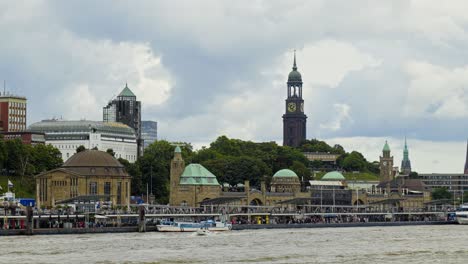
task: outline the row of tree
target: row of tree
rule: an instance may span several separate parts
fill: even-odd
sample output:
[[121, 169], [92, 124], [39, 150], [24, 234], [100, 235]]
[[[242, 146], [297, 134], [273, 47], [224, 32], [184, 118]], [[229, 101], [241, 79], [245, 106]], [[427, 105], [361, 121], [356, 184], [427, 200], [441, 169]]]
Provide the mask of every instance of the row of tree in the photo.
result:
[[25, 177], [30, 177], [33, 175], [49, 170], [60, 167], [63, 163], [60, 151], [56, 148], [50, 145], [39, 144], [34, 146], [22, 143], [20, 139], [13, 140], [0, 140], [0, 168], [3, 175], [15, 176], [20, 178], [23, 182]]

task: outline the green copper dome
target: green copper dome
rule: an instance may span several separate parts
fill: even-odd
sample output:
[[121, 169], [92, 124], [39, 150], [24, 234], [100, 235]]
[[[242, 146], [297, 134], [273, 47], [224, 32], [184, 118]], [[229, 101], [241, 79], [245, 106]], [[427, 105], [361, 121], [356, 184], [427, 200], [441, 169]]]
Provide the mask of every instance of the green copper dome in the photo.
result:
[[298, 177], [296, 173], [294, 171], [287, 169], [284, 169], [280, 170], [273, 175], [273, 177]]
[[219, 186], [220, 185], [217, 180], [215, 175], [213, 174], [200, 164], [191, 164], [187, 166], [186, 167], [180, 178], [180, 185], [215, 185]]
[[178, 146], [177, 145], [174, 152], [177, 153], [181, 153], [181, 148]]
[[384, 146], [383, 149], [384, 152], [388, 152], [386, 151], [390, 152], [390, 148], [387, 141], [386, 141]]
[[339, 180], [337, 181], [345, 180], [345, 178], [340, 172], [336, 171], [332, 171], [325, 174], [321, 179], [322, 180]]

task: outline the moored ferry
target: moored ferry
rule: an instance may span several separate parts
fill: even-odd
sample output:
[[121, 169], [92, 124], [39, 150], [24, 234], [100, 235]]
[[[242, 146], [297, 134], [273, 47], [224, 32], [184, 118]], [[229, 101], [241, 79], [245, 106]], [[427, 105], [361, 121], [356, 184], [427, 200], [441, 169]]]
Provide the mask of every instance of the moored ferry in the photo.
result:
[[207, 221], [203, 221], [199, 223], [191, 222], [163, 222], [159, 225], [157, 225], [157, 230], [161, 232], [195, 232], [201, 229], [212, 231], [228, 231], [232, 229], [232, 225], [228, 223], [221, 222], [209, 220]]
[[468, 204], [464, 204], [460, 206], [455, 213], [457, 222], [460, 224], [468, 224]]

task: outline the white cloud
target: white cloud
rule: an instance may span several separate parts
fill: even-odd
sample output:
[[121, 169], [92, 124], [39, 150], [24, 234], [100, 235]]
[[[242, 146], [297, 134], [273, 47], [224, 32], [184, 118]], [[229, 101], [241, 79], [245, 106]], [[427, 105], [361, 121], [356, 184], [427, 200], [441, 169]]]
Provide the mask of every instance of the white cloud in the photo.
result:
[[407, 63], [406, 70], [411, 79], [410, 85], [408, 89], [408, 96], [405, 108], [406, 115], [420, 117], [427, 116], [431, 116], [442, 119], [448, 119], [468, 117], [468, 65], [460, 68], [447, 68], [431, 64], [426, 62], [411, 61]]
[[352, 122], [352, 120], [350, 114], [350, 109], [349, 105], [345, 104], [340, 104], [336, 103], [332, 105], [334, 110], [332, 121], [331, 119], [328, 123], [320, 124], [320, 128], [326, 130], [336, 131], [340, 130], [343, 124], [343, 122], [348, 121]]
[[[337, 87], [348, 74], [362, 70], [367, 67], [376, 67], [383, 63], [372, 55], [358, 49], [352, 43], [339, 41], [331, 39], [326, 39], [313, 43], [307, 44], [302, 48], [297, 50], [297, 59], [298, 69], [302, 74], [304, 83], [308, 86], [320, 86]], [[275, 71], [283, 76], [289, 72], [285, 69], [291, 69], [292, 65], [292, 52], [284, 52], [280, 63]]]

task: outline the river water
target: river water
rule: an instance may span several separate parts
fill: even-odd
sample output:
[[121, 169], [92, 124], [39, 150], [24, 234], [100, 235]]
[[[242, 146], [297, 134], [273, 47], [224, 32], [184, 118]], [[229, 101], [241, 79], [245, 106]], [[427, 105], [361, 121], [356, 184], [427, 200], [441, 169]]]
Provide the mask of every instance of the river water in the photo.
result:
[[258, 230], [235, 231], [220, 233], [213, 233], [206, 236], [198, 236], [192, 233], [145, 233], [99, 234], [0, 237], [0, 263], [402, 263], [411, 261], [411, 263], [468, 263], [468, 226], [454, 225], [441, 226], [374, 227]]

